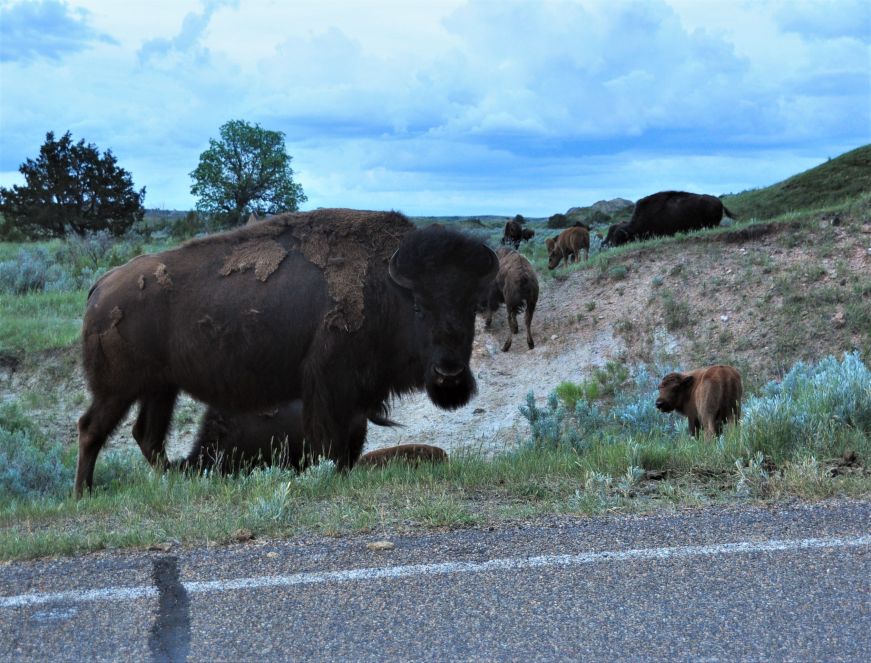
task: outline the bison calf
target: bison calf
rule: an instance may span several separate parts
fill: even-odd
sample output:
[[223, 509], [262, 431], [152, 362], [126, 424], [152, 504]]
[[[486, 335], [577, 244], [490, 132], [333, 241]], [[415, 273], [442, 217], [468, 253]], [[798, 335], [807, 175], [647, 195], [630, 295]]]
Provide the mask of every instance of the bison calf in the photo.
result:
[[499, 248], [496, 253], [499, 258], [499, 269], [496, 277], [485, 294], [485, 300], [480, 308], [485, 312], [485, 326], [490, 327], [493, 314], [503, 302], [506, 306], [509, 328], [509, 334], [502, 348], [506, 352], [510, 349], [514, 333], [518, 333], [517, 315], [525, 310], [525, 322], [527, 337], [527, 344], [530, 349], [535, 348], [531, 332], [531, 323], [537, 303], [539, 292], [538, 281], [532, 266], [526, 258], [519, 253], [507, 248]]
[[418, 464], [422, 462], [440, 463], [448, 460], [448, 454], [442, 449], [435, 446], [423, 444], [403, 444], [379, 449], [368, 452], [360, 457], [358, 464], [371, 467], [385, 467], [390, 461], [401, 460], [411, 464]]
[[720, 435], [725, 422], [737, 422], [740, 417], [743, 391], [740, 373], [734, 367], [723, 365], [717, 365], [686, 372], [675, 372], [667, 374], [661, 381], [656, 406], [662, 413], [675, 411], [687, 417], [690, 435], [695, 436], [702, 427], [706, 439]]
[[[280, 466], [300, 470], [321, 457], [331, 457], [328, 449], [310, 444], [304, 438], [302, 401], [297, 399], [272, 411], [260, 413], [230, 413], [210, 406], [203, 417], [195, 443], [185, 458], [177, 464], [178, 469], [208, 470], [220, 474], [229, 474], [256, 467]], [[387, 426], [398, 425], [381, 414], [357, 412], [350, 419], [350, 437], [356, 448], [362, 448], [367, 434], [367, 419], [376, 425]], [[409, 458], [413, 455], [411, 451], [401, 447], [425, 447], [436, 451], [419, 451], [418, 457], [436, 459], [441, 449], [424, 445], [402, 445], [374, 452], [387, 459], [391, 456], [391, 448], [397, 457]]]
[[585, 227], [575, 226], [564, 230], [555, 238], [547, 238], [546, 243], [549, 257], [548, 266], [551, 270], [556, 268], [564, 258], [567, 264], [573, 261], [578, 263], [580, 250], [584, 249], [585, 259], [589, 257], [589, 232]]

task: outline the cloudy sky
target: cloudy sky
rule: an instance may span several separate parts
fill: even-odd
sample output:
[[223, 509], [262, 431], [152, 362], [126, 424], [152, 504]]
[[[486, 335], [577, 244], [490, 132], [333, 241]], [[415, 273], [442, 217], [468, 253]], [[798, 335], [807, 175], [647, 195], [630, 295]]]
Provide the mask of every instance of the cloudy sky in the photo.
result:
[[871, 141], [871, 4], [864, 1], [620, 0], [522, 1], [500, 0], [124, 0], [0, 0], [0, 185], [20, 183], [19, 164], [36, 156], [48, 130], [111, 149], [138, 187], [147, 187], [146, 207], [187, 210], [194, 206], [189, 175], [223, 123], [236, 118], [284, 132], [297, 180], [310, 199], [303, 207], [336, 206], [400, 210], [410, 214], [521, 214], [540, 216], [618, 196], [634, 199], [665, 188], [721, 194], [770, 184]]

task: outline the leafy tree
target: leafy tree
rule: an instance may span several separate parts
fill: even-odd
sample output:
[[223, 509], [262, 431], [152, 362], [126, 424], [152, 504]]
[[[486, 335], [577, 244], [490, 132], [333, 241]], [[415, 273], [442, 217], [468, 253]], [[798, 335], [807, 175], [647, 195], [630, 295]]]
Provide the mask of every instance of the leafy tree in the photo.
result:
[[121, 235], [135, 222], [141, 220], [145, 211], [142, 204], [145, 194], [144, 186], [139, 192], [134, 191], [131, 175], [117, 164], [116, 158], [109, 149], [101, 155], [96, 146], [81, 140], [75, 144], [68, 130], [60, 139], [56, 140], [53, 132], [48, 132], [36, 160], [28, 159], [18, 168], [25, 178], [25, 186], [0, 187], [0, 208], [7, 231], [14, 227], [28, 237], [64, 237], [70, 230], [81, 236], [89, 232], [107, 230], [115, 235]]
[[553, 229], [565, 228], [569, 226], [570, 222], [568, 218], [565, 214], [561, 213], [556, 213], [550, 216], [546, 224], [547, 227]]
[[300, 184], [293, 182], [293, 171], [290, 165], [292, 157], [287, 154], [283, 132], [267, 130], [240, 120], [231, 120], [220, 127], [221, 141], [210, 139], [210, 147], [200, 155], [199, 166], [189, 174], [195, 182], [191, 187], [192, 194], [199, 197], [196, 208], [202, 212], [223, 217], [229, 225], [239, 225], [253, 212], [259, 216], [288, 211], [296, 211], [301, 203], [307, 200]]

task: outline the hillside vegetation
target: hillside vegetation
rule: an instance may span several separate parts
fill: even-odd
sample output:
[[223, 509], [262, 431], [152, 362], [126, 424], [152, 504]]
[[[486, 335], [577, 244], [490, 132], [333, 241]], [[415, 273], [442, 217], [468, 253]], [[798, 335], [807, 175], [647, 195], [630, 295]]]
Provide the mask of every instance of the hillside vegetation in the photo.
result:
[[[78, 332], [89, 280], [129, 254], [118, 247], [71, 246], [50, 279], [41, 273], [43, 261], [28, 245], [0, 246], [0, 260], [16, 260], [4, 273], [22, 290], [0, 296], [0, 559], [178, 542], [201, 543], [316, 532], [332, 534], [462, 526], [548, 514], [580, 514], [717, 504], [737, 500], [871, 496], [871, 211], [871, 188], [864, 163], [870, 149], [862, 148], [774, 186], [733, 196], [726, 204], [743, 218], [724, 227], [605, 250], [594, 240], [589, 261], [551, 271], [546, 268], [546, 219], [529, 220], [537, 236], [521, 250], [532, 260], [543, 287], [532, 329], [537, 345], [531, 352], [518, 339], [509, 353], [499, 352], [507, 327], [503, 310], [489, 331], [479, 322], [471, 361], [480, 389], [471, 407], [435, 415], [425, 396], [404, 398], [390, 415], [404, 425], [394, 430], [370, 428], [369, 446], [388, 433], [447, 447], [452, 461], [442, 466], [414, 468], [401, 465], [337, 475], [327, 463], [299, 475], [274, 469], [238, 478], [160, 476], [148, 467], [130, 435], [133, 410], [97, 462], [96, 495], [77, 504], [69, 497], [76, 453], [75, 422], [89, 401], [79, 361]], [[714, 443], [688, 437], [684, 419], [659, 413], [653, 405], [657, 381], [667, 371], [712, 363], [730, 363], [741, 369], [745, 383], [744, 418]], [[169, 455], [186, 450], [197, 428], [202, 405], [182, 397], [173, 422]], [[488, 218], [449, 221], [486, 240], [498, 243], [504, 221]], [[844, 195], [833, 198], [836, 179]], [[768, 212], [775, 203], [788, 212]]]
[[871, 145], [867, 145], [846, 153], [825, 163], [770, 186], [721, 197], [724, 204], [741, 218], [770, 219], [789, 212], [814, 209], [846, 203], [871, 191]]

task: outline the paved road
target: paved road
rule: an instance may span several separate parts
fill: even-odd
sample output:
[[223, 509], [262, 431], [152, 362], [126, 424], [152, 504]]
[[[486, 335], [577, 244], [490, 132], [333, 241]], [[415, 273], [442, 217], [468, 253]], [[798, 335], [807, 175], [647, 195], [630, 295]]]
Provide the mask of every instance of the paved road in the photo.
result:
[[[328, 660], [332, 661], [577, 660], [866, 660], [871, 647], [871, 502], [843, 502], [824, 505], [699, 511], [662, 516], [547, 520], [513, 527], [412, 536], [252, 542], [229, 547], [112, 554], [0, 565], [0, 660], [67, 661], [100, 660]], [[365, 544], [388, 537], [395, 549], [375, 553]]]

